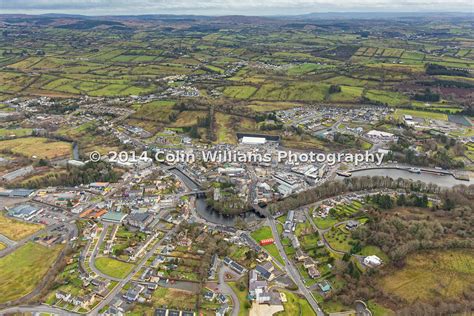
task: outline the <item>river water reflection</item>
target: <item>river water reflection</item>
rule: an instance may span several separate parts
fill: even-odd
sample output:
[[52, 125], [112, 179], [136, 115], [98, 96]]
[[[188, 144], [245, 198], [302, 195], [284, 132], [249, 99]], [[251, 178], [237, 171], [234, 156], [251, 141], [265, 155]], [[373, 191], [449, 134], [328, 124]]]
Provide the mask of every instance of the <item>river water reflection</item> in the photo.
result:
[[[421, 172], [423, 173], [414, 173], [404, 170], [385, 168], [381, 168], [379, 169], [372, 169], [356, 171], [352, 171], [352, 177], [365, 176], [387, 176], [394, 179], [402, 178], [405, 179], [410, 179], [414, 181], [421, 181], [427, 183], [432, 183], [436, 184], [441, 187], [449, 188], [454, 186], [463, 184], [466, 185], [474, 184], [473, 178], [469, 181], [465, 181], [456, 179], [451, 175], [440, 175], [429, 173]], [[337, 175], [336, 179], [343, 179], [345, 178]]]

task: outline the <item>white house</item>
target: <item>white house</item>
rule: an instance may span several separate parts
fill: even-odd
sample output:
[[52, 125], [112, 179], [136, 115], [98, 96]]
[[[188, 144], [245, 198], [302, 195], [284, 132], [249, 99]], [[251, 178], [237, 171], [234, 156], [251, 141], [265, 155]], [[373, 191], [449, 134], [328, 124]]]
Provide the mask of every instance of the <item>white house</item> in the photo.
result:
[[372, 130], [366, 133], [367, 137], [375, 140], [386, 141], [393, 141], [397, 140], [397, 138], [394, 134], [382, 131]]
[[378, 257], [376, 255], [372, 255], [364, 258], [363, 263], [367, 266], [371, 267], [375, 267], [380, 265], [382, 264], [382, 260]]

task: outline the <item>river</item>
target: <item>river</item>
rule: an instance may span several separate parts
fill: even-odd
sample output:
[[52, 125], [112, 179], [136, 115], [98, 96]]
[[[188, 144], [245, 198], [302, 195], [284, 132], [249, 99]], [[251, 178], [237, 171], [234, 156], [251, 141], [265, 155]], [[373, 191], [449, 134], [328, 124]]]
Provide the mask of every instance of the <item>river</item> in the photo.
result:
[[[469, 181], [465, 181], [456, 179], [451, 175], [440, 175], [429, 173], [424, 172], [420, 173], [414, 173], [404, 170], [385, 168], [381, 168], [379, 169], [369, 169], [356, 171], [352, 171], [352, 177], [363, 176], [387, 176], [394, 179], [402, 178], [405, 179], [410, 179], [416, 181], [421, 181], [427, 183], [432, 183], [436, 184], [441, 187], [448, 188], [458, 185], [462, 184], [467, 185], [474, 184], [473, 178]], [[337, 175], [336, 179], [343, 179], [345, 178]]]
[[[254, 211], [250, 211], [243, 213], [239, 215], [225, 215], [209, 208], [205, 198], [196, 198], [196, 210], [200, 217], [212, 223], [220, 225], [231, 226], [235, 225], [235, 220], [239, 217], [245, 220], [256, 220], [260, 218]], [[180, 170], [176, 168], [169, 169], [169, 171], [181, 179], [189, 190], [199, 190], [200, 188], [196, 182], [195, 182]]]
[[[430, 173], [424, 173], [419, 174], [410, 172], [405, 170], [392, 169], [388, 168], [382, 168], [378, 169], [372, 169], [355, 171], [351, 172], [353, 177], [360, 176], [387, 176], [395, 179], [402, 178], [417, 181], [417, 180], [428, 183], [434, 183], [442, 187], [447, 188], [462, 184], [467, 185], [474, 184], [474, 180], [466, 181], [459, 180], [450, 175], [438, 175]], [[200, 217], [212, 223], [220, 225], [231, 226], [235, 225], [235, 221], [239, 216], [246, 221], [252, 221], [260, 218], [255, 211], [251, 211], [238, 215], [224, 215], [209, 208], [205, 198], [196, 198], [196, 210]], [[168, 170], [182, 180], [189, 190], [199, 190], [200, 186], [180, 170], [176, 168]], [[337, 176], [336, 179], [342, 180], [344, 177]]]
[[80, 160], [79, 153], [79, 146], [77, 142], [73, 142], [73, 159], [76, 160]]

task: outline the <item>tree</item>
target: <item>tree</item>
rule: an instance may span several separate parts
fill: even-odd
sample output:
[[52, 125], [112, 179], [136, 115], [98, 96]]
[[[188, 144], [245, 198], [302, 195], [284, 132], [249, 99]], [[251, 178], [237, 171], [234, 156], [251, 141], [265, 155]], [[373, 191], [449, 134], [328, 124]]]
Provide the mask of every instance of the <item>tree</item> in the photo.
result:
[[338, 85], [330, 85], [329, 89], [328, 93], [329, 91], [329, 94], [332, 94], [341, 92], [341, 87]]

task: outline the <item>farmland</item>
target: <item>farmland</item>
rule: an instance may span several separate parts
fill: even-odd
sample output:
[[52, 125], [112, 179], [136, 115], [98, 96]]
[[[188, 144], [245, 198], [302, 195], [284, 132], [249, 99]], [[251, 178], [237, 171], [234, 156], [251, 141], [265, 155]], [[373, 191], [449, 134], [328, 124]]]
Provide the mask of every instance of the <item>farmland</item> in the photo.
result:
[[17, 299], [31, 292], [40, 281], [56, 258], [61, 248], [59, 245], [52, 248], [45, 247], [32, 242], [29, 242], [14, 252], [0, 259], [0, 291], [2, 294], [0, 298], [1, 303]]
[[7, 217], [3, 214], [0, 214], [0, 234], [1, 234], [12, 240], [21, 240], [29, 236], [42, 229], [44, 227], [38, 224], [34, 224], [17, 220]]
[[474, 263], [474, 258], [473, 254], [469, 252], [446, 250], [447, 251], [427, 252], [423, 252], [412, 255], [408, 257], [406, 266], [400, 270], [396, 271], [380, 280], [380, 286], [385, 290], [389, 291], [410, 302], [418, 300], [425, 301], [432, 301], [439, 297], [447, 299], [452, 298], [459, 297], [465, 289], [471, 285], [474, 281], [474, 277], [472, 267]]
[[14, 154], [30, 157], [35, 156], [39, 158], [46, 158], [50, 159], [62, 157], [66, 157], [70, 155], [72, 151], [71, 145], [68, 143], [60, 141], [56, 141], [50, 140], [46, 138], [34, 137], [28, 137], [26, 138], [22, 138], [0, 141], [0, 151], [5, 151], [10, 152]]

